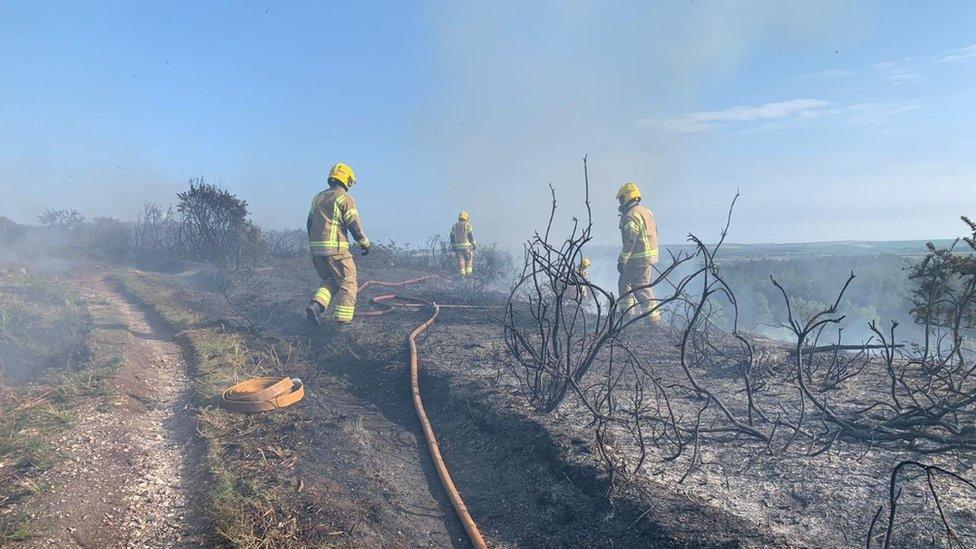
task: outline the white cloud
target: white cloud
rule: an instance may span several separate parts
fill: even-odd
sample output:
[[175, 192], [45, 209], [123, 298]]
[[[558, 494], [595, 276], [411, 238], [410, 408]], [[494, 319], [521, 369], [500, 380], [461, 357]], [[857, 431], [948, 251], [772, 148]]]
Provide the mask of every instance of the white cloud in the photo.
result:
[[[875, 73], [875, 75], [895, 85], [915, 83], [923, 80], [923, 73], [930, 69], [935, 60], [928, 56], [921, 59], [906, 58], [900, 60], [877, 62], [869, 68]], [[942, 63], [955, 63], [969, 61], [976, 61], [976, 43], [968, 46], [944, 52], [938, 60]], [[802, 77], [807, 78], [833, 80], [855, 77], [863, 73], [863, 69], [841, 69], [833, 68], [807, 74]]]
[[898, 115], [919, 109], [918, 105], [911, 103], [895, 103], [873, 102], [866, 102], [864, 103], [857, 103], [846, 106], [843, 111], [837, 114], [850, 124], [859, 124], [879, 126], [885, 124]]
[[764, 121], [788, 118], [810, 118], [818, 116], [823, 108], [831, 104], [829, 102], [817, 99], [796, 99], [782, 102], [771, 102], [756, 106], [737, 106], [723, 110], [692, 113], [665, 120], [645, 119], [638, 120], [638, 125], [659, 125], [666, 129], [681, 132], [700, 132], [718, 128], [730, 123], [757, 121]]
[[946, 63], [958, 62], [970, 60], [976, 60], [976, 44], [975, 44], [955, 50], [951, 53], [942, 57], [939, 61]]
[[839, 104], [816, 99], [798, 99], [789, 101], [768, 103], [757, 106], [739, 106], [723, 110], [691, 113], [664, 120], [652, 119], [641, 119], [636, 122], [640, 126], [656, 125], [671, 131], [687, 133], [701, 132], [723, 128], [734, 123], [761, 122], [750, 127], [760, 131], [788, 127], [792, 122], [816, 118], [848, 125], [865, 125], [880, 126], [886, 124], [898, 115], [919, 109], [918, 105], [911, 102], [867, 102]]
[[873, 65], [873, 69], [883, 78], [895, 85], [918, 82], [922, 80], [922, 75], [913, 67], [909, 64], [911, 58], [900, 61], [891, 61], [878, 63]]

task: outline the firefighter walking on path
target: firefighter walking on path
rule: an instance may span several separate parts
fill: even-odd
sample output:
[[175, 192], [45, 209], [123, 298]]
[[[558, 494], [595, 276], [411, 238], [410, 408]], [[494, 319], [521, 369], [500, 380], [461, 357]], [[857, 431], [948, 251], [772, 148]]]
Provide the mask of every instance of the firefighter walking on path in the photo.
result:
[[473, 233], [473, 229], [469, 221], [469, 215], [467, 211], [461, 211], [458, 216], [458, 221], [451, 227], [450, 238], [451, 244], [458, 261], [459, 272], [462, 277], [467, 277], [473, 275], [473, 266], [474, 252], [476, 245]]
[[353, 320], [358, 287], [356, 266], [349, 248], [350, 242], [346, 232], [350, 232], [359, 245], [364, 256], [370, 252], [370, 243], [364, 231], [354, 199], [348, 192], [357, 180], [353, 171], [347, 164], [337, 163], [330, 171], [328, 178], [329, 188], [317, 194], [312, 201], [307, 221], [309, 245], [314, 267], [323, 281], [305, 310], [309, 319], [319, 325], [323, 322], [327, 308], [333, 303], [333, 319], [338, 323], [347, 324]]
[[[653, 265], [658, 262], [659, 248], [658, 232], [653, 215], [647, 207], [641, 204], [641, 191], [635, 183], [629, 182], [620, 188], [616, 196], [619, 202], [622, 249], [618, 259], [617, 269], [619, 274], [618, 287], [622, 313], [636, 316], [650, 311], [655, 305], [654, 295], [650, 285], [653, 273]], [[658, 324], [661, 318], [660, 311], [654, 311], [648, 317], [653, 324]]]

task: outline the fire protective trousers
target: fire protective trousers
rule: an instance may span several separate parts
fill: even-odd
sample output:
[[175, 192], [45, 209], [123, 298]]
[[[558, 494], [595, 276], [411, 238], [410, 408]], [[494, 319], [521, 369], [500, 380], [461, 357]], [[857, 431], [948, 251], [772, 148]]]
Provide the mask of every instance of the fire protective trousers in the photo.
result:
[[334, 302], [333, 317], [336, 322], [350, 322], [354, 315], [358, 288], [357, 281], [357, 269], [350, 253], [335, 255], [318, 255], [312, 256], [313, 265], [323, 282], [312, 298], [326, 309]]
[[474, 252], [469, 248], [465, 249], [455, 249], [455, 253], [457, 257], [458, 265], [461, 276], [471, 276], [473, 273], [473, 260]]
[[[652, 279], [653, 271], [652, 264], [642, 261], [629, 261], [624, 264], [623, 272], [619, 275], [618, 290], [621, 297], [621, 311], [631, 315], [637, 315], [642, 314], [650, 310], [656, 305], [653, 290], [649, 285]], [[660, 311], [655, 311], [648, 318], [653, 322], [659, 322], [661, 318]]]
[[587, 299], [588, 293], [588, 287], [580, 285], [577, 287], [577, 291], [576, 300], [581, 302]]
[[[588, 287], [583, 285], [577, 285], [577, 293], [576, 300], [582, 302], [587, 298], [588, 292]], [[588, 280], [588, 269], [584, 267], [580, 266], [578, 269], [578, 273], [581, 279]]]

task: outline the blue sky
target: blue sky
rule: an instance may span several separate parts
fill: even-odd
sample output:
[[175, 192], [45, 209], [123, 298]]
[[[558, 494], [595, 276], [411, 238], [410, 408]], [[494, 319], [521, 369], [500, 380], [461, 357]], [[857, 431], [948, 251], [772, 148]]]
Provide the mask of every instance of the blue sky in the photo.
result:
[[143, 201], [170, 203], [189, 177], [205, 175], [249, 200], [256, 221], [274, 227], [301, 227], [309, 198], [322, 187], [329, 164], [342, 159], [360, 175], [355, 191], [371, 238], [419, 241], [432, 232], [444, 233], [459, 208], [469, 209], [482, 239], [516, 244], [545, 221], [549, 182], [557, 186], [560, 220], [581, 212], [581, 155], [588, 154], [597, 240], [615, 242], [614, 190], [628, 179], [641, 184], [667, 242], [680, 242], [686, 234], [715, 235], [733, 193], [742, 191], [730, 239], [741, 242], [935, 238], [960, 234], [959, 214], [976, 214], [976, 4], [968, 2], [504, 2], [464, 3], [175, 2], [149, 3], [4, 2], [0, 14], [0, 214], [27, 222], [45, 207], [73, 207], [87, 214], [132, 217]]

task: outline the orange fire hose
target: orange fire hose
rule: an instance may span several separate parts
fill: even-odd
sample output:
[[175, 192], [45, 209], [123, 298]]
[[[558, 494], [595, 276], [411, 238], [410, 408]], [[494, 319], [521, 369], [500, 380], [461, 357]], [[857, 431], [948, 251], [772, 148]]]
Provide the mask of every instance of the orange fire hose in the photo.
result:
[[242, 412], [263, 412], [287, 407], [301, 400], [304, 396], [304, 385], [300, 379], [287, 377], [280, 378], [274, 377], [260, 377], [250, 379], [232, 386], [223, 392], [221, 396], [221, 402], [224, 407], [233, 411]]
[[[408, 341], [410, 352], [410, 374], [413, 403], [424, 433], [428, 449], [442, 484], [458, 517], [466, 531], [473, 546], [479, 549], [487, 549], [486, 543], [455, 486], [441, 454], [437, 440], [425, 410], [419, 389], [419, 364], [416, 337], [428, 329], [438, 317], [441, 308], [436, 302], [390, 294], [373, 297], [371, 301], [382, 309], [360, 313], [361, 316], [377, 316], [391, 312], [395, 307], [387, 301], [400, 300], [399, 306], [415, 308], [426, 307], [432, 308], [432, 315], [409, 334]], [[304, 395], [303, 383], [296, 378], [255, 378], [238, 384], [226, 390], [222, 395], [222, 404], [229, 409], [244, 412], [264, 411], [286, 407], [302, 399]], [[370, 286], [399, 287], [442, 278], [436, 274], [397, 282], [367, 280], [359, 288], [359, 292]], [[485, 307], [462, 305], [448, 305], [446, 307], [479, 309]]]
[[433, 311], [431, 316], [412, 331], [408, 337], [410, 352], [410, 374], [413, 402], [424, 432], [430, 454], [433, 460], [442, 484], [449, 497], [458, 517], [465, 529], [473, 546], [480, 549], [488, 548], [457, 489], [444, 462], [433, 430], [426, 413], [420, 393], [419, 382], [419, 364], [416, 337], [428, 329], [438, 317], [440, 308], [436, 303], [409, 298], [400, 298], [410, 301], [423, 304], [431, 307]]
[[[487, 545], [454, 484], [443, 458], [434, 432], [425, 410], [419, 387], [419, 364], [416, 337], [428, 329], [439, 316], [440, 306], [434, 302], [408, 297], [399, 297], [393, 294], [373, 297], [373, 303], [384, 306], [384, 309], [362, 313], [365, 316], [377, 316], [391, 311], [394, 306], [384, 302], [396, 299], [401, 300], [406, 307], [428, 307], [432, 309], [432, 314], [428, 319], [413, 329], [408, 338], [410, 353], [410, 377], [413, 403], [424, 433], [428, 449], [442, 484], [458, 517], [466, 531], [473, 546], [479, 549], [487, 549]], [[396, 287], [417, 283], [441, 277], [434, 275], [393, 283], [378, 281], [365, 281], [360, 290], [372, 285]]]
[[399, 287], [410, 285], [437, 279], [444, 280], [449, 280], [439, 275], [427, 275], [420, 277], [394, 282], [390, 282], [374, 280], [368, 280], [359, 286], [358, 291], [361, 292], [370, 286]]
[[[379, 309], [358, 313], [359, 316], [378, 316], [386, 314], [393, 311], [395, 307], [401, 307], [415, 309], [423, 308], [429, 306], [431, 302], [416, 303], [409, 300], [409, 298], [402, 298], [396, 294], [385, 294], [372, 297], [370, 301]], [[447, 304], [438, 306], [441, 308], [456, 309], [488, 309], [488, 306], [470, 305]], [[399, 299], [402, 301], [394, 305], [387, 302]]]

